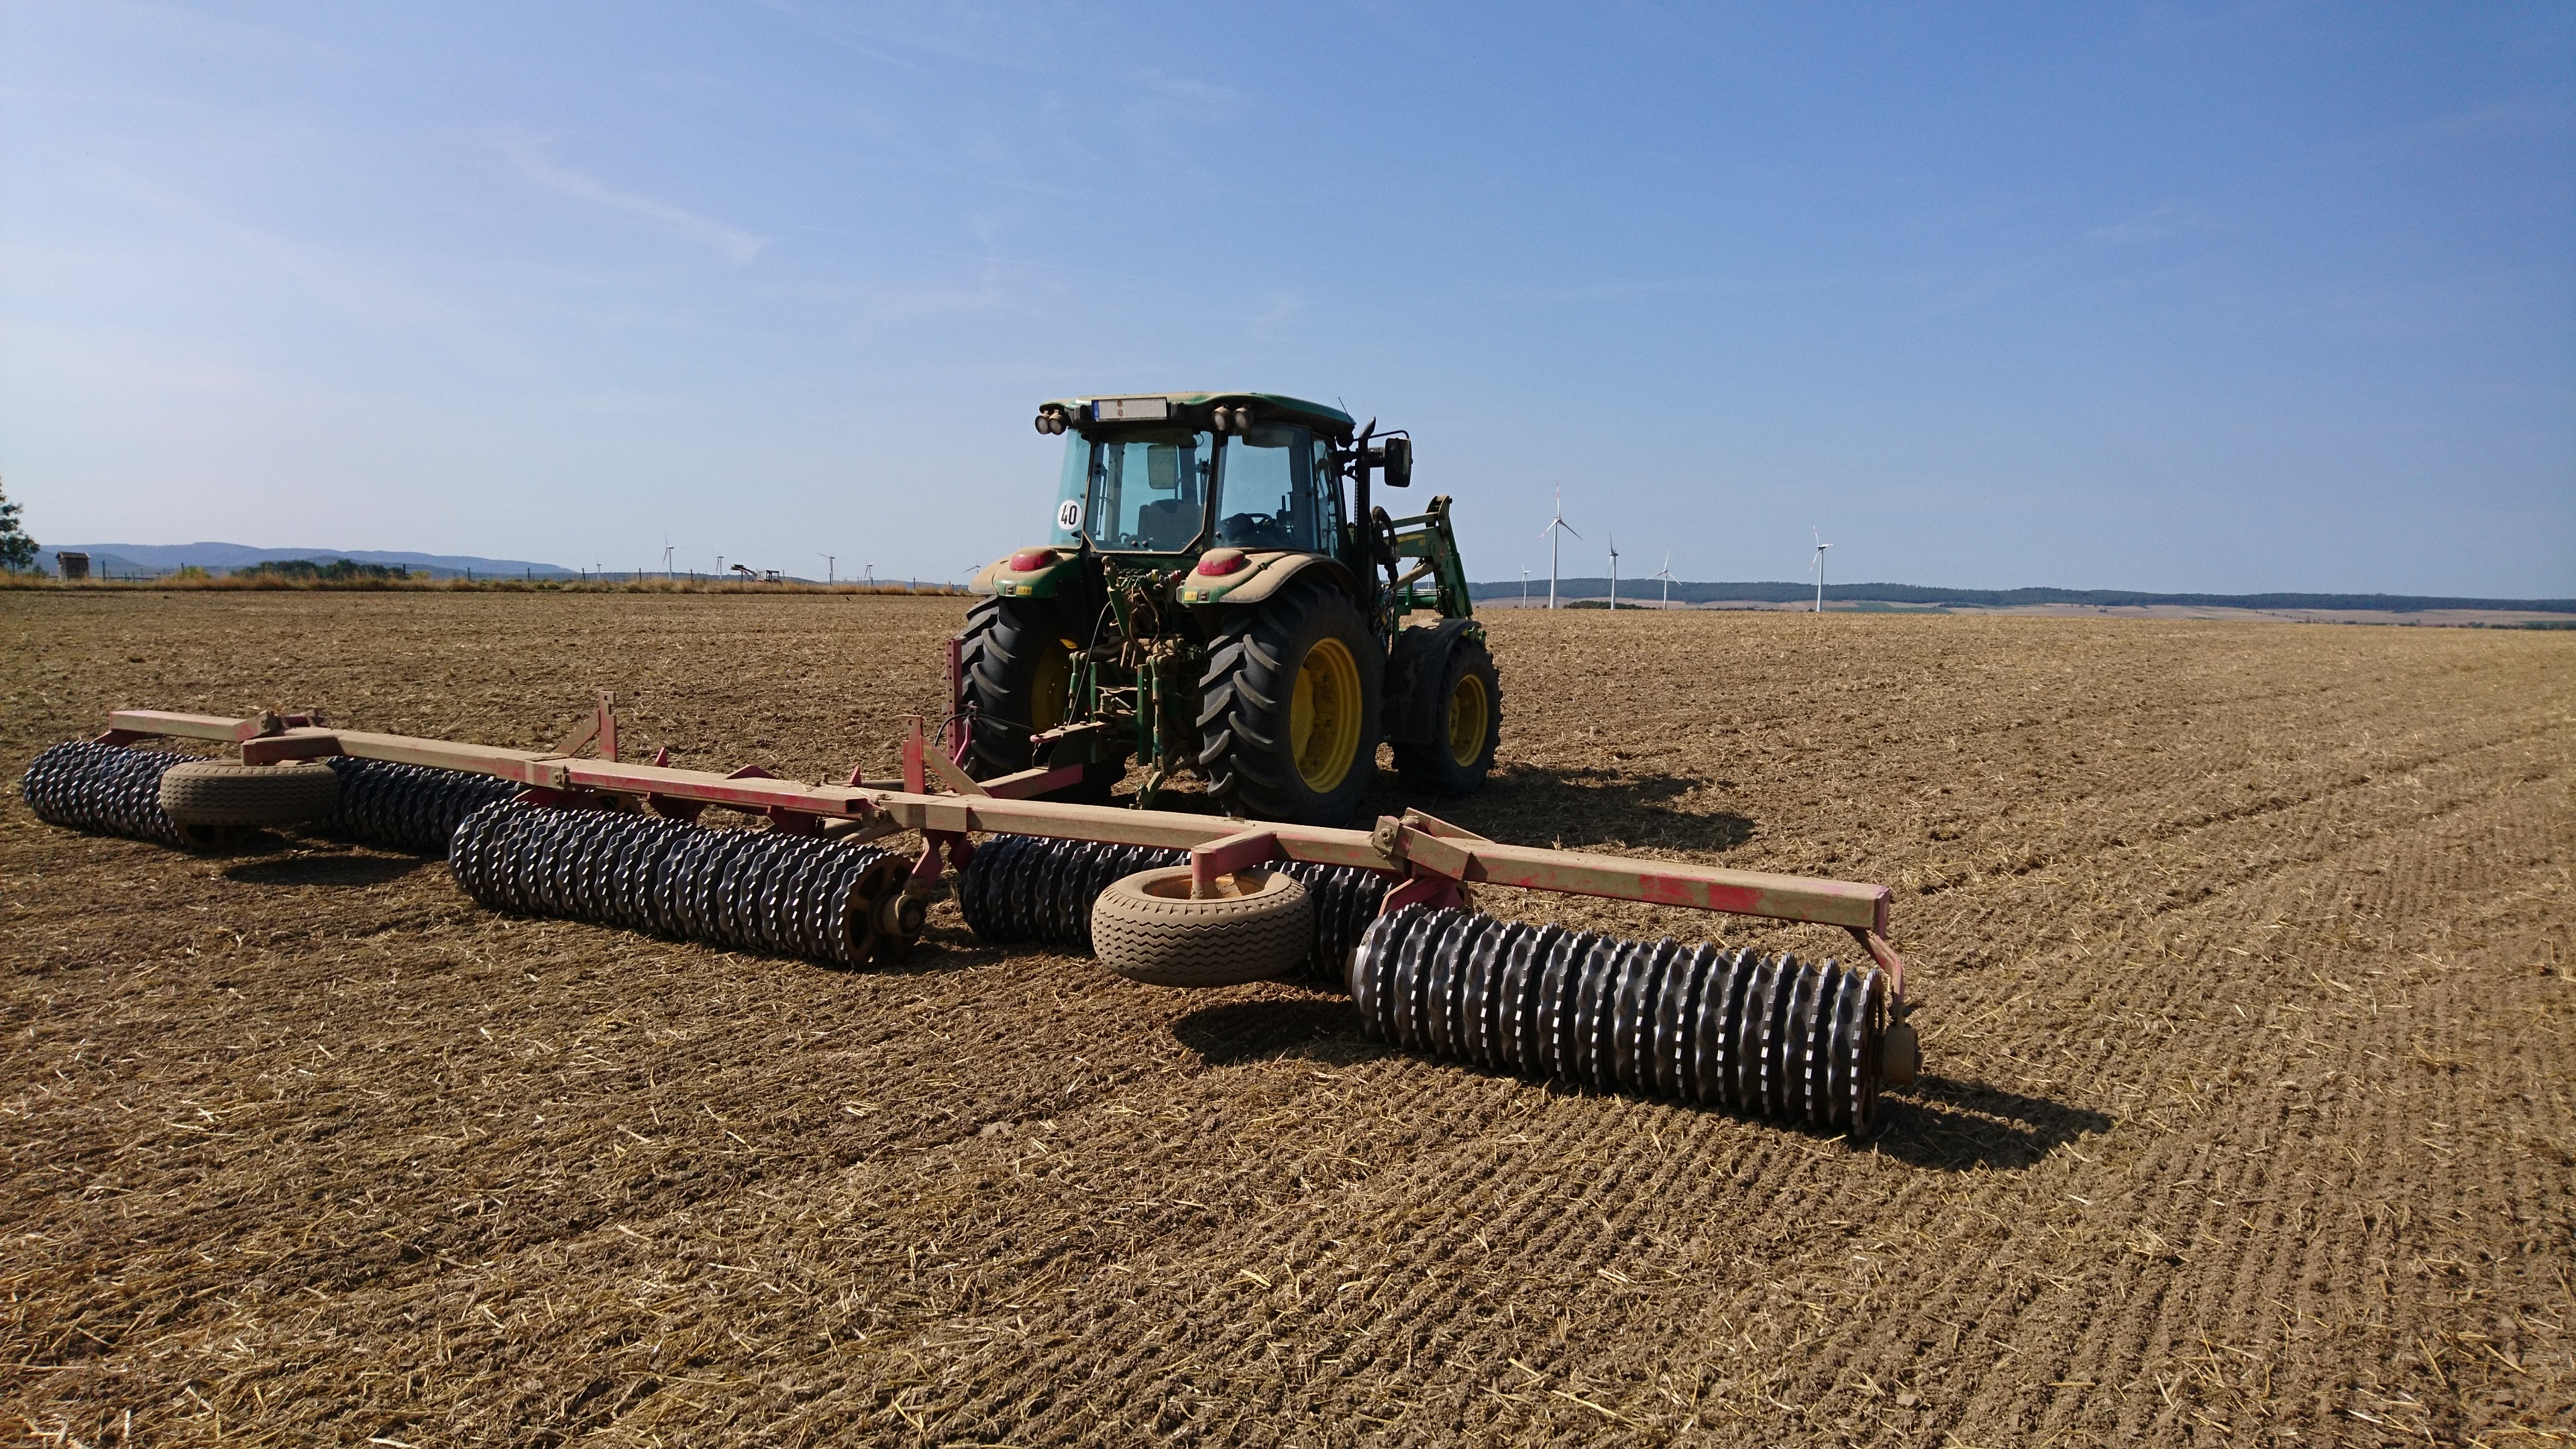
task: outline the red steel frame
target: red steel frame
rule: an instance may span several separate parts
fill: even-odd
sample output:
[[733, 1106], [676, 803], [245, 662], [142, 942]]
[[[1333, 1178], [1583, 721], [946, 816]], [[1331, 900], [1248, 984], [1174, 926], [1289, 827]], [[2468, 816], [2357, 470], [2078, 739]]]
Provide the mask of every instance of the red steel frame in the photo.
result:
[[532, 751], [325, 727], [318, 714], [234, 718], [139, 710], [113, 711], [103, 744], [169, 736], [237, 743], [249, 765], [338, 755], [481, 774], [520, 783], [537, 802], [571, 804], [596, 795], [640, 796], [662, 813], [691, 816], [709, 804], [768, 815], [778, 828], [807, 833], [849, 831], [864, 839], [914, 830], [925, 842], [906, 889], [917, 896], [937, 887], [944, 867], [963, 868], [972, 854], [971, 833], [998, 832], [1188, 850], [1196, 894], [1208, 893], [1219, 875], [1282, 859], [1369, 869], [1398, 878], [1383, 906], [1459, 904], [1461, 885], [1492, 885], [1644, 902], [1846, 928], [1888, 975], [1891, 1003], [1903, 1011], [1903, 962], [1889, 940], [1893, 892], [1886, 886], [1497, 843], [1416, 810], [1381, 818], [1367, 831], [1027, 799], [1081, 781], [1080, 765], [976, 781], [949, 755], [927, 743], [918, 718], [903, 745], [904, 780], [813, 784], [777, 778], [754, 766], [728, 774], [670, 767], [665, 751], [649, 764], [618, 760], [614, 695], [602, 692], [594, 715], [552, 750]]

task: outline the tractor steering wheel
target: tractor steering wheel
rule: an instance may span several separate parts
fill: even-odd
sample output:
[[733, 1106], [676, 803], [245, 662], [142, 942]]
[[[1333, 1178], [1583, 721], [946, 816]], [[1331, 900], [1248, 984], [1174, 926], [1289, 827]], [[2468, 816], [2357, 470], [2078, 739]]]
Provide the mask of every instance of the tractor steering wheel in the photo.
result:
[[1288, 546], [1288, 531], [1286, 525], [1274, 515], [1248, 512], [1229, 516], [1221, 521], [1219, 535], [1220, 542], [1237, 546]]

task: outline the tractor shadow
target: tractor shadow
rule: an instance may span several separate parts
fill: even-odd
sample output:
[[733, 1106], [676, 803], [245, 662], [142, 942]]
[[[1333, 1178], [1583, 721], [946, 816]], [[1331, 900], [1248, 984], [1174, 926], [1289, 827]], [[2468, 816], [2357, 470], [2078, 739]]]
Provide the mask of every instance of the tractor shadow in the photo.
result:
[[[1933, 1171], [2020, 1170], [2035, 1165], [2062, 1146], [2112, 1128], [2116, 1120], [2101, 1112], [1926, 1073], [1913, 1087], [1879, 1097], [1876, 1124], [1865, 1137], [1828, 1134], [1758, 1116], [1682, 1103], [1663, 1103], [1679, 1110], [1749, 1122], [1819, 1140], [1831, 1135], [1855, 1153], [1872, 1153]], [[1200, 1009], [1173, 1021], [1173, 1036], [1209, 1068], [1285, 1059], [1340, 1066], [1395, 1057], [1413, 1058], [1477, 1076], [1528, 1082], [1525, 1076], [1393, 1047], [1363, 1038], [1352, 1003], [1340, 998], [1272, 999], [1233, 1001]], [[1553, 1095], [1596, 1098], [1600, 1092], [1553, 1080], [1535, 1083]]]
[[1563, 769], [1517, 764], [1493, 774], [1481, 789], [1462, 799], [1444, 799], [1414, 790], [1393, 772], [1381, 772], [1361, 812], [1365, 819], [1415, 808], [1495, 840], [1526, 844], [1561, 843], [1567, 849], [1616, 844], [1706, 852], [1726, 851], [1748, 842], [1759, 828], [1755, 819], [1730, 810], [1691, 807], [1714, 798], [1707, 781], [1687, 776], [1606, 769]]

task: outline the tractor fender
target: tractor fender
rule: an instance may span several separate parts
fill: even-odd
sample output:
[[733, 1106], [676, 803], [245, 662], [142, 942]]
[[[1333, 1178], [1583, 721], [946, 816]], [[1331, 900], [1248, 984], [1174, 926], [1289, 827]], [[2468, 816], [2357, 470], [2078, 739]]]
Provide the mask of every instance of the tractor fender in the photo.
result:
[[1366, 611], [1367, 597], [1355, 573], [1328, 555], [1296, 552], [1245, 552], [1246, 568], [1229, 575], [1212, 577], [1194, 571], [1185, 576], [1177, 595], [1183, 604], [1255, 604], [1268, 599], [1294, 579], [1318, 570]]
[[1055, 597], [1068, 569], [1078, 555], [1073, 549], [1054, 546], [1024, 548], [980, 570], [969, 583], [968, 592], [973, 595], [1008, 597]]
[[1481, 627], [1473, 619], [1445, 619], [1433, 624], [1400, 629], [1389, 657], [1382, 693], [1383, 735], [1388, 741], [1412, 744], [1431, 743], [1446, 737], [1439, 687], [1451, 653], [1462, 636], [1482, 639]]

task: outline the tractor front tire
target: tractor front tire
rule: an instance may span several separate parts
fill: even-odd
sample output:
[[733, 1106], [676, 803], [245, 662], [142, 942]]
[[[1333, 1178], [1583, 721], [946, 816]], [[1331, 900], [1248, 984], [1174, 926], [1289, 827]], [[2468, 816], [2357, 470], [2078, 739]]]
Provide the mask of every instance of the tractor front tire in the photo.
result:
[[1220, 895], [1202, 899], [1191, 897], [1192, 869], [1186, 865], [1149, 870], [1116, 880], [1094, 902], [1091, 933], [1098, 958], [1116, 974], [1148, 984], [1190, 987], [1222, 986], [1281, 977], [1300, 967], [1311, 949], [1314, 930], [1312, 903], [1302, 881], [1280, 870], [1248, 869], [1219, 879]]
[[1452, 798], [1468, 794], [1482, 785], [1493, 767], [1499, 736], [1502, 699], [1498, 671], [1486, 646], [1472, 638], [1458, 637], [1437, 672], [1429, 671], [1422, 683], [1437, 690], [1429, 717], [1435, 732], [1428, 742], [1394, 744], [1393, 751], [1397, 769], [1411, 784], [1433, 794]]
[[1211, 643], [1201, 694], [1199, 764], [1213, 799], [1228, 812], [1250, 818], [1329, 826], [1346, 824], [1368, 791], [1375, 773], [1384, 657], [1359, 607], [1331, 583], [1298, 581], [1264, 603], [1230, 610]]

